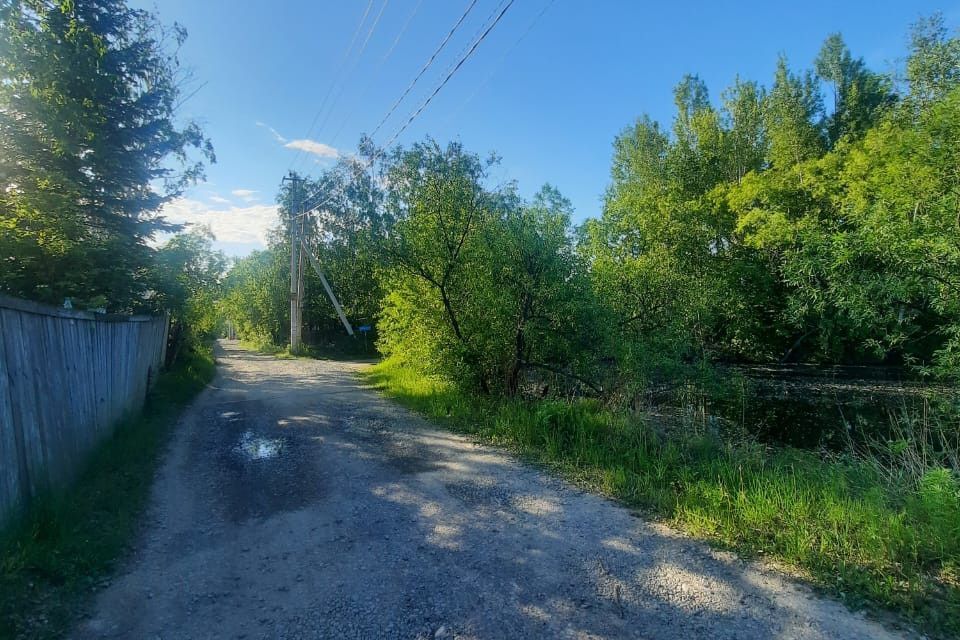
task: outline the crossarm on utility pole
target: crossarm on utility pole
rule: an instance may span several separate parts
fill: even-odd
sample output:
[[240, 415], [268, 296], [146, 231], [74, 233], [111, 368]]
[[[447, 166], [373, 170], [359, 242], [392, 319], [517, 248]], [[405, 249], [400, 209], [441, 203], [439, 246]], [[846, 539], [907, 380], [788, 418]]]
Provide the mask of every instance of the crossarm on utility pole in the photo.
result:
[[313, 268], [319, 277], [323, 286], [339, 317], [348, 334], [353, 338], [354, 332], [350, 323], [346, 317], [338, 300], [323, 273], [321, 269], [318, 261], [310, 247], [302, 239], [302, 246], [303, 250], [307, 255]]

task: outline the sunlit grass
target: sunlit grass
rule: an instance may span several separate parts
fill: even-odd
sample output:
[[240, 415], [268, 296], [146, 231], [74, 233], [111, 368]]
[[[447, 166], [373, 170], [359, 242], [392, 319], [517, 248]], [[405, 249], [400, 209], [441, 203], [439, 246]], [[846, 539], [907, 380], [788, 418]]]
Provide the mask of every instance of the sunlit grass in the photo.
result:
[[298, 358], [345, 361], [358, 360], [368, 360], [377, 354], [368, 342], [360, 338], [349, 338], [345, 336], [343, 338], [320, 345], [309, 345], [305, 344], [295, 353], [291, 351], [289, 345], [277, 345], [268, 340], [252, 338], [240, 340], [240, 346], [247, 350], [274, 356], [280, 359], [294, 359]]
[[609, 411], [593, 401], [532, 403], [486, 400], [465, 395], [452, 386], [388, 359], [367, 371], [367, 379], [390, 396], [446, 426], [510, 447], [533, 460], [554, 466], [579, 481], [659, 517], [684, 530], [751, 556], [774, 558], [803, 571], [816, 583], [853, 606], [881, 606], [899, 611], [929, 633], [948, 637], [960, 634], [960, 490], [956, 477], [945, 471], [933, 470], [918, 484], [891, 485], [870, 462], [843, 455], [826, 459], [815, 453], [796, 450], [769, 450], [754, 444], [732, 445], [698, 437], [668, 439], [657, 435], [639, 418]]

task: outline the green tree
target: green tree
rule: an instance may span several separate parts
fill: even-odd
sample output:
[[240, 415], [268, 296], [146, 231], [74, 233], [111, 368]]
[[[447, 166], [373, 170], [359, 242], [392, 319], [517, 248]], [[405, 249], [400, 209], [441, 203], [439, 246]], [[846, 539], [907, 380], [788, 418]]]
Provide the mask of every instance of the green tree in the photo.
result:
[[[781, 57], [778, 62], [773, 85], [767, 97], [764, 109], [766, 130], [769, 141], [769, 160], [771, 165], [779, 170], [795, 166], [820, 154], [823, 148], [822, 139], [816, 123], [822, 110], [822, 101], [813, 75], [809, 72], [801, 76], [790, 73], [785, 57]], [[803, 173], [799, 172], [798, 177], [802, 181]]]
[[728, 162], [727, 181], [739, 183], [747, 173], [759, 171], [763, 168], [767, 152], [767, 138], [764, 123], [763, 107], [765, 99], [765, 92], [757, 83], [737, 78], [732, 86], [723, 93], [723, 118], [727, 141], [726, 147]]
[[257, 251], [236, 261], [229, 269], [223, 283], [223, 296], [220, 303], [223, 317], [233, 323], [239, 338], [256, 343], [278, 345], [286, 343], [289, 338], [289, 252], [273, 247], [263, 251]]
[[906, 77], [911, 102], [919, 108], [943, 97], [960, 83], [960, 39], [949, 37], [942, 14], [936, 13], [930, 17], [919, 20], [912, 26], [909, 39], [910, 51], [906, 64]]
[[673, 140], [667, 155], [667, 161], [672, 180], [679, 190], [678, 196], [686, 200], [701, 196], [722, 180], [727, 153], [720, 117], [710, 104], [706, 85], [696, 76], [684, 76], [674, 91], [677, 113], [673, 126]]
[[585, 266], [576, 252], [572, 241], [570, 221], [573, 209], [571, 203], [553, 187], [546, 185], [535, 196], [531, 204], [506, 208], [498, 221], [487, 230], [488, 267], [498, 322], [491, 324], [487, 343], [501, 345], [505, 349], [493, 366], [499, 369], [498, 383], [508, 395], [517, 395], [525, 373], [532, 371], [551, 373], [556, 381], [555, 389], [580, 385], [594, 392], [601, 391], [596, 363], [605, 343], [602, 337], [604, 329]]
[[523, 203], [511, 188], [489, 190], [483, 185], [491, 160], [484, 162], [455, 143], [442, 148], [431, 140], [394, 153], [390, 165], [386, 203], [390, 216], [396, 221], [383, 245], [391, 263], [386, 278], [386, 297], [380, 323], [380, 348], [386, 353], [442, 375], [464, 387], [490, 393], [517, 395], [536, 370], [538, 380], [554, 379], [553, 389], [600, 391], [592, 377], [594, 361], [589, 337], [597, 325], [589, 315], [595, 309], [585, 267], [575, 251], [570, 225], [570, 203], [551, 187], [544, 187], [530, 204]]
[[833, 91], [833, 112], [826, 118], [825, 125], [829, 141], [832, 146], [843, 136], [861, 137], [869, 128], [876, 124], [885, 111], [894, 103], [892, 84], [888, 79], [867, 69], [862, 58], [854, 59], [839, 33], [829, 35], [823, 44], [815, 62], [817, 76], [830, 84]]
[[175, 230], [157, 214], [161, 206], [202, 175], [202, 165], [187, 158], [192, 148], [212, 162], [212, 147], [195, 123], [176, 125], [182, 73], [175, 51], [186, 37], [182, 28], [163, 29], [153, 14], [129, 8], [123, 0], [87, 0], [83, 2], [55, 2], [51, 0], [8, 0], [0, 4], [0, 253], [6, 262], [0, 273], [0, 291], [57, 303], [67, 295], [80, 302], [121, 311], [141, 306], [154, 249], [147, 242], [157, 232]]
[[212, 250], [213, 235], [207, 227], [199, 227], [174, 236], [158, 249], [154, 263], [152, 280], [155, 288], [150, 295], [150, 299], [157, 307], [169, 310], [171, 317], [169, 337], [168, 362], [176, 360], [183, 347], [214, 337], [220, 327], [221, 315], [217, 305], [221, 295], [221, 282], [225, 273], [227, 261], [222, 252]]
[[489, 165], [454, 143], [443, 149], [433, 141], [415, 144], [409, 151], [399, 150], [394, 152], [388, 175], [391, 188], [387, 196], [387, 205], [398, 222], [384, 247], [394, 269], [393, 294], [388, 301], [395, 309], [386, 313], [381, 327], [383, 348], [388, 352], [412, 352], [424, 350], [436, 354], [438, 366], [470, 386], [476, 385], [489, 392], [491, 383], [484, 374], [482, 344], [479, 336], [486, 324], [471, 314], [471, 285], [486, 282], [477, 268], [483, 251], [482, 231], [494, 214], [495, 199], [481, 184]]
[[[615, 139], [611, 185], [608, 189], [602, 218], [587, 223], [582, 251], [589, 261], [596, 294], [607, 306], [618, 336], [616, 357], [629, 375], [640, 378], [656, 375], [655, 370], [673, 366], [683, 358], [702, 359], [716, 308], [712, 300], [715, 284], [709, 273], [714, 251], [719, 250], [717, 218], [711, 214], [704, 189], [710, 189], [717, 179], [715, 173], [705, 182], [703, 168], [711, 165], [700, 155], [698, 127], [704, 121], [709, 123], [708, 130], [715, 131], [716, 123], [711, 110], [700, 101], [700, 110], [691, 114], [681, 105], [689, 101], [678, 99], [679, 113], [675, 129], [684, 140], [673, 144], [657, 123], [644, 116]], [[687, 91], [682, 85], [678, 95], [704, 95], [702, 90]], [[696, 115], [710, 114], [709, 118], [699, 122]], [[717, 136], [710, 135], [712, 145]]]

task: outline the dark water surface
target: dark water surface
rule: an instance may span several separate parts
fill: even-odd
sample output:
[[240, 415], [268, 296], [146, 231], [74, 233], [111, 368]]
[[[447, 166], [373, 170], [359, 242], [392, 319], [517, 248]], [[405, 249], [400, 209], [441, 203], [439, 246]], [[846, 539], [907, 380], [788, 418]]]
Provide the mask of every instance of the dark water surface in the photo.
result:
[[741, 367], [730, 372], [743, 378], [742, 391], [716, 399], [711, 404], [711, 412], [717, 416], [725, 429], [739, 430], [763, 443], [811, 449], [845, 450], [851, 442], [861, 442], [866, 439], [881, 440], [895, 437], [894, 423], [921, 420], [956, 420], [958, 406], [956, 392], [950, 388], [929, 386], [909, 377], [899, 369], [860, 367], [822, 368], [796, 366], [792, 367]]

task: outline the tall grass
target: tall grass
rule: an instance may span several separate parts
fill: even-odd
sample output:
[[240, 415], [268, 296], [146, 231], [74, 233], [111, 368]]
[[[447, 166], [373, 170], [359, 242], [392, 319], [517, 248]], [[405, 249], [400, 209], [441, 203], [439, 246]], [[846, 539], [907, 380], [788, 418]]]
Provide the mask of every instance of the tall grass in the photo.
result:
[[814, 582], [853, 606], [878, 606], [897, 610], [932, 635], [954, 636], [960, 633], [960, 485], [951, 470], [930, 468], [916, 486], [889, 483], [881, 468], [860, 456], [842, 455], [825, 458], [818, 453], [789, 449], [772, 449], [749, 443], [729, 444], [707, 436], [657, 435], [639, 416], [607, 410], [596, 402], [541, 401], [534, 403], [486, 400], [467, 396], [439, 379], [427, 377], [390, 359], [367, 371], [368, 380], [399, 401], [445, 425], [512, 448], [532, 459], [555, 466], [573, 478], [717, 544], [752, 556], [771, 557], [805, 571]]
[[0, 638], [60, 638], [66, 633], [83, 598], [104, 581], [129, 546], [146, 503], [161, 450], [180, 411], [213, 378], [214, 366], [211, 350], [201, 348], [181, 357], [181, 363], [161, 376], [150, 394], [141, 416], [118, 426], [112, 435], [95, 450], [78, 479], [70, 488], [39, 497], [22, 516], [0, 531]]

